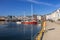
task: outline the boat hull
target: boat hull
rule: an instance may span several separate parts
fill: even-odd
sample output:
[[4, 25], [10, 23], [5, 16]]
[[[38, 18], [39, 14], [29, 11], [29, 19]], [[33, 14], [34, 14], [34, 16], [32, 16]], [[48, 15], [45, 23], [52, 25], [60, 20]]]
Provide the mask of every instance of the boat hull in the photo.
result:
[[16, 22], [17, 24], [21, 24], [21, 22]]
[[22, 22], [22, 24], [37, 24], [37, 22]]

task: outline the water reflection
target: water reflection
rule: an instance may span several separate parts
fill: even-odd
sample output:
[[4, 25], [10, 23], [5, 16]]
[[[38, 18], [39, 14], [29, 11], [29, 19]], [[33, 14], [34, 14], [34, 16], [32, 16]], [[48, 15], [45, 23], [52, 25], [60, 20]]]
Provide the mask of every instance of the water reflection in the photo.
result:
[[0, 25], [3, 25], [7, 23], [8, 22], [2, 21], [0, 21]]
[[7, 22], [0, 21], [0, 29], [6, 27], [7, 25], [8, 27]]
[[[2, 24], [0, 24], [0, 40], [31, 40], [31, 35], [33, 38], [35, 34], [39, 31], [40, 31], [40, 29], [41, 27], [37, 25], [27, 25], [21, 24], [17, 24], [14, 22], [2, 22]], [[1, 23], [1, 22], [0, 21], [0, 23]], [[3, 27], [3, 25], [4, 25], [4, 26]]]

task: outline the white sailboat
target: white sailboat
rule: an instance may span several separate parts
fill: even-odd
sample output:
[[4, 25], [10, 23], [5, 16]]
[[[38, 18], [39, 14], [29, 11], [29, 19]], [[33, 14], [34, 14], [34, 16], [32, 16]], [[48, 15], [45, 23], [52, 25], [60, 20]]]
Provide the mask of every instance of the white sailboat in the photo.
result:
[[22, 23], [18, 21], [15, 23], [20, 24]]

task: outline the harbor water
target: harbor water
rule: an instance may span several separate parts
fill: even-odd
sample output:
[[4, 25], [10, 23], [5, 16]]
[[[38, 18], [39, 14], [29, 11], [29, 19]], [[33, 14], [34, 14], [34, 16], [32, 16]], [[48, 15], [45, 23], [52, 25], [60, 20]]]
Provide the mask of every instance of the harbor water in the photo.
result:
[[2, 23], [1, 21], [0, 24], [0, 40], [32, 40], [30, 39], [34, 38], [35, 35], [40, 31], [41, 27], [40, 25], [30, 25], [18, 24], [14, 22], [6, 22], [8, 23], [4, 22]]

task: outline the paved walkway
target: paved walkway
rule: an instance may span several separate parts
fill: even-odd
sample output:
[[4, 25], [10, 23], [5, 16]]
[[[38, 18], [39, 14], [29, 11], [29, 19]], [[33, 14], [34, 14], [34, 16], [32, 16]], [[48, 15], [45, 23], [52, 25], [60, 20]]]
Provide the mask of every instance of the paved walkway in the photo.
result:
[[48, 22], [47, 20], [47, 23], [46, 32], [45, 32], [42, 40], [60, 40], [60, 25], [53, 22]]

